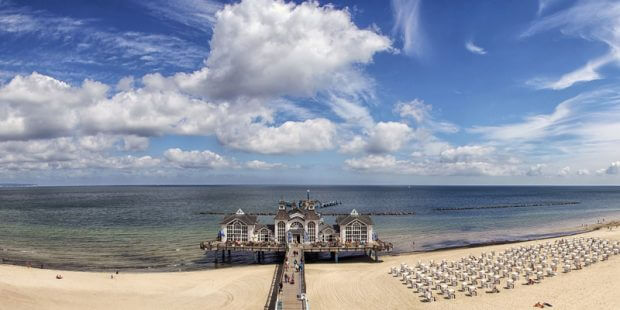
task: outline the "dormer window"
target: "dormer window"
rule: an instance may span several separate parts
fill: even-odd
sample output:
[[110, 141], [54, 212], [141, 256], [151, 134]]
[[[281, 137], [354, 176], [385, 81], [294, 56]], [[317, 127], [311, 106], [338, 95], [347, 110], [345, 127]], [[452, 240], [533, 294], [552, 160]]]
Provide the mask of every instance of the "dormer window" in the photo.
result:
[[244, 215], [245, 214], [243, 210], [242, 209], [238, 209], [236, 212], [236, 215]]
[[349, 214], [352, 216], [357, 216], [360, 214], [355, 210], [357, 209], [353, 209], [351, 213]]

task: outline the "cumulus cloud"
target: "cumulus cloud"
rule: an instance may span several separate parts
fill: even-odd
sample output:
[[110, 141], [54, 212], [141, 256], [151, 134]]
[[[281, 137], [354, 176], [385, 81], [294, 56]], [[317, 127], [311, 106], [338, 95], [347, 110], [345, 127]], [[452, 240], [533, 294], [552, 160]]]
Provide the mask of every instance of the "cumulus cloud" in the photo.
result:
[[218, 154], [208, 150], [200, 151], [197, 150], [187, 151], [177, 148], [173, 148], [165, 151], [163, 155], [166, 160], [176, 166], [184, 168], [203, 168], [210, 169], [228, 167], [232, 165], [231, 161]]
[[210, 42], [211, 51], [206, 63], [210, 71], [206, 79], [205, 89], [211, 98], [267, 97], [288, 95], [306, 97], [314, 96], [318, 91], [332, 86], [333, 78], [338, 74], [355, 74], [352, 65], [370, 63], [375, 53], [391, 49], [391, 43], [388, 38], [377, 33], [372, 29], [360, 29], [351, 21], [351, 17], [347, 10], [338, 10], [331, 6], [321, 6], [316, 2], [304, 2], [299, 4], [268, 0], [247, 0], [233, 5], [228, 5], [218, 12], [213, 36]]
[[350, 169], [358, 171], [391, 173], [424, 176], [452, 176], [456, 175], [465, 176], [504, 176], [517, 175], [521, 173], [519, 169], [513, 165], [481, 161], [461, 161], [444, 163], [435, 161], [420, 161], [409, 159], [398, 159], [392, 155], [369, 155], [359, 158], [354, 158], [345, 160], [345, 165]]
[[370, 135], [365, 149], [370, 153], [386, 153], [398, 151], [407, 142], [412, 139], [413, 131], [407, 124], [396, 122], [378, 122]]
[[400, 37], [403, 43], [402, 51], [407, 55], [412, 56], [423, 56], [425, 49], [425, 42], [422, 30], [420, 14], [421, 0], [392, 0], [391, 3], [394, 22], [392, 31], [393, 35]]
[[609, 175], [616, 175], [620, 174], [620, 161], [615, 161], [617, 162], [612, 162], [608, 168], [606, 170], [605, 168], [605, 173]]
[[244, 124], [240, 127], [233, 126], [225, 128], [218, 128], [217, 134], [218, 139], [228, 146], [243, 150], [265, 154], [292, 153], [296, 153], [308, 151], [317, 151], [329, 149], [333, 147], [334, 139], [336, 132], [336, 127], [333, 123], [326, 119], [318, 118], [320, 119], [311, 119], [300, 122], [290, 121], [285, 122], [279, 126], [268, 126], [258, 123], [248, 123]]
[[539, 176], [543, 175], [543, 169], [544, 169], [546, 165], [542, 164], [537, 164], [533, 166], [532, 166], [527, 170], [526, 175], [529, 176]]
[[470, 40], [465, 43], [465, 48], [472, 53], [480, 55], [484, 55], [487, 53], [485, 49], [481, 47], [476, 45], [473, 41]]
[[571, 168], [568, 166], [562, 168], [557, 172], [558, 176], [565, 177], [570, 175], [571, 173]]
[[58, 170], [110, 169], [115, 170], [156, 168], [160, 163], [160, 159], [149, 156], [136, 156], [130, 155], [116, 156], [106, 155], [105, 150], [113, 146], [115, 141], [119, 141], [117, 137], [97, 136], [93, 137], [71, 138], [67, 137], [26, 141], [10, 141], [0, 142], [0, 171]]
[[[590, 61], [582, 67], [566, 74], [557, 79], [544, 79], [538, 78], [532, 79], [527, 83], [538, 88], [563, 89], [570, 87], [576, 83], [596, 80], [603, 78], [599, 71], [605, 65], [620, 62], [620, 34], [617, 30], [620, 26], [620, 4], [616, 1], [585, 1], [581, 0], [569, 8], [554, 14], [536, 20], [521, 36], [528, 37], [541, 32], [557, 29], [563, 34], [603, 43], [608, 46], [608, 52]], [[555, 1], [540, 1], [540, 13], [549, 4]]]
[[345, 166], [349, 169], [364, 172], [377, 172], [425, 176], [512, 176], [525, 174], [525, 169], [520, 161], [496, 151], [493, 147], [480, 145], [454, 146], [445, 143], [441, 143], [436, 146], [438, 150], [427, 150], [423, 152], [415, 152], [409, 157], [399, 158], [390, 154], [371, 154], [345, 160]]

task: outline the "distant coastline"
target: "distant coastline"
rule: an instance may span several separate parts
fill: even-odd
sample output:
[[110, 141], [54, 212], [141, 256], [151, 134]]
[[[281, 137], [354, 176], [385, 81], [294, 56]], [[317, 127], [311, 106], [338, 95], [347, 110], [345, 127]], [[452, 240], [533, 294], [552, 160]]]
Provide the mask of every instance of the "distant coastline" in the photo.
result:
[[9, 188], [28, 187], [35, 187], [39, 186], [37, 184], [21, 183], [0, 183], [0, 188]]

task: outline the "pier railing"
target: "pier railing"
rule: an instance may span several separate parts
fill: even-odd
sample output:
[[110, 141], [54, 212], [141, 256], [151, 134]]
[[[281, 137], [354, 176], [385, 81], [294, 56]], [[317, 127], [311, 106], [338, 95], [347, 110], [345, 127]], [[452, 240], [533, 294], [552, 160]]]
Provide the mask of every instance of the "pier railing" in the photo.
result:
[[267, 300], [265, 305], [264, 310], [271, 310], [276, 309], [276, 305], [278, 297], [279, 289], [279, 282], [280, 284], [283, 272], [283, 264], [277, 264], [275, 270]]

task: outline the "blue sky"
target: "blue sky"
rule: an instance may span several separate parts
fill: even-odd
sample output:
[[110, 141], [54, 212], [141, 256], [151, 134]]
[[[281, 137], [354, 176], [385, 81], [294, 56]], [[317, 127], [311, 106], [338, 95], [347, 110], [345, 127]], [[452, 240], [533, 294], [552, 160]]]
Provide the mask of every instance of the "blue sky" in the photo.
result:
[[0, 181], [45, 184], [215, 184], [226, 183], [363, 184], [618, 184], [620, 169], [620, 87], [618, 83], [620, 56], [620, 4], [613, 1], [534, 0], [530, 1], [373, 1], [295, 2], [268, 0], [218, 1], [191, 0], [167, 1], [0, 1]]

